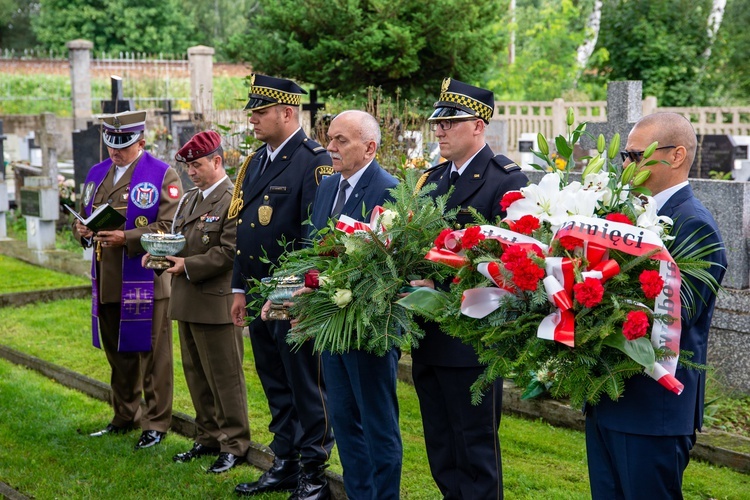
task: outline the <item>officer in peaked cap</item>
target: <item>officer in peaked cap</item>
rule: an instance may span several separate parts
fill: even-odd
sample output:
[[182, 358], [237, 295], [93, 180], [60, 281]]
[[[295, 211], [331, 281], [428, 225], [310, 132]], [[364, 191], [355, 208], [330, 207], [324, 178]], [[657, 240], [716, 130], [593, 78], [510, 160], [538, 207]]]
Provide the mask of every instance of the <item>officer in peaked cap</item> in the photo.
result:
[[[139, 239], [144, 233], [169, 232], [183, 188], [175, 169], [146, 152], [144, 137], [146, 111], [130, 111], [121, 113], [100, 116], [103, 140], [107, 147], [109, 158], [89, 169], [83, 191], [81, 213], [87, 217], [100, 206], [108, 204], [126, 216], [126, 223], [116, 229], [93, 232], [79, 221], [74, 224], [74, 232], [84, 246], [96, 245], [96, 256], [92, 263], [92, 310], [93, 344], [104, 349], [111, 368], [112, 405], [114, 416], [108, 425], [90, 436], [95, 437], [126, 433], [140, 426], [142, 432], [135, 449], [152, 447], [162, 442], [171, 423], [173, 380], [172, 331], [167, 315], [170, 292], [169, 275], [155, 276], [154, 272], [141, 266], [141, 257], [145, 252]], [[147, 402], [144, 410], [141, 406], [142, 398]]]
[[115, 114], [101, 115], [100, 117], [102, 128], [102, 135], [104, 143], [109, 147], [116, 149], [121, 149], [129, 147], [138, 141], [145, 129], [146, 111], [129, 111]]
[[[420, 403], [426, 446], [432, 475], [443, 496], [447, 498], [502, 498], [502, 474], [498, 433], [501, 412], [502, 380], [496, 381], [478, 406], [472, 405], [470, 387], [485, 370], [473, 349], [456, 338], [443, 333], [436, 323], [424, 322], [423, 327], [426, 334], [418, 348], [412, 351], [414, 384]], [[499, 204], [505, 193], [526, 186], [528, 181], [519, 166], [503, 155], [495, 155], [485, 141], [485, 130], [494, 112], [494, 98], [492, 92], [447, 77], [443, 82], [439, 97], [429, 121], [439, 143], [441, 156], [448, 160], [427, 171], [420, 180], [419, 187], [430, 185], [436, 186], [430, 195], [436, 197], [452, 191], [447, 201], [446, 210], [458, 209], [455, 228], [476, 224], [470, 212], [472, 207], [489, 221], [505, 215]], [[449, 283], [434, 283], [430, 280], [413, 280], [410, 285], [447, 288]]]
[[[256, 74], [250, 76], [249, 100], [245, 108], [253, 113], [250, 118], [255, 137], [265, 143], [239, 169], [229, 216], [237, 218], [237, 241], [232, 283], [234, 295], [232, 314], [236, 326], [245, 326], [248, 280], [268, 277], [283, 251], [278, 242], [284, 240], [293, 248], [301, 248], [309, 229], [303, 224], [308, 220], [318, 183], [333, 172], [331, 158], [322, 146], [306, 136], [300, 125], [299, 116], [301, 97], [305, 92], [293, 81]], [[294, 353], [285, 341], [290, 325], [288, 321], [267, 321], [259, 316], [248, 324], [257, 371], [267, 397], [272, 418], [271, 427], [274, 436], [270, 446], [275, 455], [274, 465], [255, 482], [238, 484], [235, 491], [241, 495], [253, 495], [271, 491], [293, 491], [294, 500], [327, 498], [331, 494], [323, 471], [333, 445], [330, 423], [327, 418], [325, 388], [321, 377], [320, 355], [313, 353], [311, 342]]]

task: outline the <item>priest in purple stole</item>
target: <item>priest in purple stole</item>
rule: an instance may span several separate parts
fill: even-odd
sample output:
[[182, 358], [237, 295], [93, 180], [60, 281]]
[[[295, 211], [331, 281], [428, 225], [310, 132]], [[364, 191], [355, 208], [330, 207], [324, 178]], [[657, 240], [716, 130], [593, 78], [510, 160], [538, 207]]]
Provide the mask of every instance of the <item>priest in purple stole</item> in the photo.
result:
[[[103, 430], [92, 433], [92, 437], [124, 433], [138, 427], [143, 430], [135, 449], [150, 447], [163, 441], [171, 421], [173, 385], [172, 329], [167, 314], [171, 280], [166, 274], [156, 277], [152, 271], [141, 266], [141, 255], [145, 253], [139, 240], [143, 233], [169, 232], [182, 192], [182, 186], [176, 171], [144, 150], [145, 111], [130, 111], [102, 117], [103, 136], [110, 158], [92, 167], [84, 184], [82, 200], [82, 215], [87, 216], [102, 204], [108, 204], [126, 216], [126, 224], [114, 230], [94, 232], [76, 220], [74, 231], [84, 246], [94, 246], [95, 252], [92, 261], [92, 321], [93, 345], [104, 350], [111, 368], [112, 404], [115, 416]], [[145, 401], [145, 409], [140, 406], [142, 396]]]

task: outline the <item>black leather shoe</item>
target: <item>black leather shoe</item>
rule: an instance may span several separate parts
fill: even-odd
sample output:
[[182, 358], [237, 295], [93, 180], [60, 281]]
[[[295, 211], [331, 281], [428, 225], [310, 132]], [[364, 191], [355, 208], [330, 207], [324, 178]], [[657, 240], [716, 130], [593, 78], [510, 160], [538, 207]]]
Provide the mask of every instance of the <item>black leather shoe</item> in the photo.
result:
[[328, 465], [324, 464], [308, 465], [306, 464], [300, 475], [299, 482], [297, 487], [289, 498], [289, 500], [329, 500], [331, 496], [330, 488], [324, 472]]
[[140, 449], [147, 448], [154, 446], [160, 443], [166, 436], [166, 432], [162, 432], [153, 430], [149, 430], [147, 431], [143, 431], [135, 447], [136, 450]]
[[215, 456], [219, 454], [220, 450], [219, 448], [209, 447], [198, 443], [194, 443], [193, 447], [189, 451], [177, 454], [178, 455], [173, 456], [173, 461], [178, 462], [188, 462], [196, 458], [209, 455]]
[[292, 491], [296, 489], [298, 485], [300, 473], [300, 465], [298, 459], [281, 459], [277, 457], [274, 460], [272, 467], [267, 471], [262, 474], [258, 481], [250, 483], [242, 483], [236, 486], [235, 491], [238, 495], [249, 496], [272, 491]]
[[244, 457], [235, 455], [227, 452], [221, 452], [216, 460], [212, 465], [206, 472], [213, 473], [221, 473], [225, 472], [242, 463], [246, 460]]
[[135, 428], [132, 424], [124, 427], [115, 426], [114, 424], [110, 423], [103, 429], [97, 432], [89, 434], [90, 437], [100, 437], [109, 434], [125, 434], [131, 431]]

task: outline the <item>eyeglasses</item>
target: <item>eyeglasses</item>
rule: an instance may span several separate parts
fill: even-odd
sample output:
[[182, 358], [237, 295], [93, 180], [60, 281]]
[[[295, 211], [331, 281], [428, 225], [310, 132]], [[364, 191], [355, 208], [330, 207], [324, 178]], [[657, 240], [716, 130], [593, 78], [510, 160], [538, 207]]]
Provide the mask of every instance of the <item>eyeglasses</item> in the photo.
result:
[[478, 118], [470, 118], [466, 119], [444, 120], [435, 121], [430, 123], [430, 130], [434, 132], [437, 131], [438, 127], [443, 131], [446, 131], [451, 129], [454, 123], [458, 123], [470, 121], [476, 121]]
[[[621, 158], [624, 163], [629, 158], [632, 162], [639, 163], [643, 158], [644, 151], [631, 151], [625, 150], [620, 152]], [[655, 150], [669, 149], [676, 148], [676, 146], [671, 145], [667, 146], [657, 147]]]

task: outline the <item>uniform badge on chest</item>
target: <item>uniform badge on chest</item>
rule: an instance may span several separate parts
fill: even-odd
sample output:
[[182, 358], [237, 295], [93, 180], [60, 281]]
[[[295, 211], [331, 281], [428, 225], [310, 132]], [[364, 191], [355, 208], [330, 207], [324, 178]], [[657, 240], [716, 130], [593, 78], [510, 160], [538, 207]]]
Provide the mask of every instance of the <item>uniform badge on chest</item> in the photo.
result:
[[258, 207], [258, 215], [259, 223], [264, 226], [268, 225], [270, 223], [273, 213], [273, 208], [269, 204], [269, 195], [264, 195], [264, 204]]

